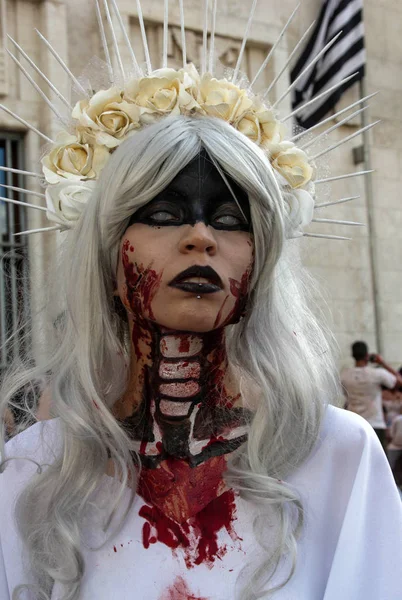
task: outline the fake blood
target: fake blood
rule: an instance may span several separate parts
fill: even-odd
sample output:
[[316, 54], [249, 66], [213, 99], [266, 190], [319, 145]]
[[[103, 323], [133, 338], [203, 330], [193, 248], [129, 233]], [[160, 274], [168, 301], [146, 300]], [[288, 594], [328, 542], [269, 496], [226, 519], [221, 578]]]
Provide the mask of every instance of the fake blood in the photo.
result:
[[143, 544], [145, 548], [158, 541], [164, 544], [173, 550], [180, 548], [184, 550], [184, 556], [187, 568], [191, 568], [202, 563], [211, 566], [216, 559], [221, 559], [227, 551], [226, 545], [218, 545], [218, 534], [220, 530], [226, 529], [233, 539], [238, 539], [233, 529], [233, 522], [235, 518], [235, 501], [234, 494], [231, 490], [225, 492], [213, 500], [197, 514], [184, 523], [179, 524], [163, 514], [157, 507], [142, 506], [138, 514], [148, 521], [143, 525]]
[[132, 262], [127, 254], [130, 249], [131, 253], [134, 249], [130, 244], [129, 240], [125, 240], [122, 247], [122, 260], [127, 286], [127, 299], [132, 310], [138, 315], [146, 312], [151, 320], [155, 320], [151, 306], [153, 299], [158, 289], [162, 277], [162, 273], [159, 274], [154, 270]]
[[208, 600], [207, 598], [193, 595], [189, 588], [187, 584], [182, 577], [177, 577], [174, 582], [162, 595], [158, 600]]

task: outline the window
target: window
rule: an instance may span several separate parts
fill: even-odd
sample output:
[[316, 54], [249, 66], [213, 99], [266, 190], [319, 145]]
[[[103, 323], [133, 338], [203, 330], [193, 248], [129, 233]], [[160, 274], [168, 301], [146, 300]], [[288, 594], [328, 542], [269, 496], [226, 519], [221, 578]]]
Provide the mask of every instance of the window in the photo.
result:
[[[21, 352], [27, 341], [24, 337], [24, 332], [20, 331], [14, 341], [6, 344], [7, 339], [28, 316], [28, 293], [27, 248], [25, 240], [13, 235], [26, 229], [26, 211], [24, 207], [4, 202], [0, 198], [0, 373], [8, 365], [14, 354]], [[23, 169], [23, 137], [18, 134], [0, 132], [0, 166]], [[0, 171], [0, 184], [4, 184], [19, 187], [24, 187], [24, 179], [22, 175], [4, 171]], [[22, 201], [26, 199], [22, 194], [0, 186], [0, 197], [6, 197]]]

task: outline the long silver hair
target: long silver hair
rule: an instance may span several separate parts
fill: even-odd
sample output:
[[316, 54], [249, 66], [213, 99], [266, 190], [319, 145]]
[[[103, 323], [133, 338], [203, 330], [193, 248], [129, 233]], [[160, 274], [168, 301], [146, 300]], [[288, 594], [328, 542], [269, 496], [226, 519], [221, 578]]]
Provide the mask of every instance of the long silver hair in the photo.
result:
[[[58, 418], [63, 435], [62, 451], [56, 461], [34, 477], [21, 494], [16, 507], [17, 523], [38, 585], [34, 587], [39, 599], [49, 599], [54, 581], [64, 582], [65, 600], [78, 600], [84, 568], [80, 531], [88, 503], [101, 482], [109, 457], [115, 463], [115, 493], [111, 494], [105, 528], [112, 533], [111, 522], [129, 481], [136, 482], [136, 467], [129, 437], [110, 410], [126, 389], [130, 349], [127, 320], [116, 307], [114, 294], [119, 245], [132, 213], [153, 198], [204, 148], [217, 166], [234, 179], [249, 195], [255, 250], [255, 258], [249, 306], [245, 318], [227, 330], [227, 348], [231, 363], [236, 366], [245, 403], [251, 393], [257, 400], [247, 444], [229, 458], [226, 482], [257, 507], [262, 526], [256, 523], [256, 538], [264, 550], [262, 563], [253, 567], [252, 583], [239, 590], [241, 600], [271, 597], [294, 574], [298, 539], [303, 523], [303, 506], [295, 491], [282, 481], [308, 457], [318, 437], [326, 403], [337, 396], [337, 384], [330, 339], [319, 324], [309, 292], [310, 284], [297, 256], [300, 240], [286, 241], [287, 214], [282, 193], [266, 156], [257, 146], [222, 120], [209, 118], [168, 117], [134, 135], [117, 149], [104, 169], [94, 193], [75, 229], [66, 236], [61, 252], [51, 303], [63, 308], [58, 324], [58, 343], [48, 359], [39, 365], [14, 366], [3, 381], [0, 398], [2, 414], [22, 385], [46, 380], [51, 393], [52, 416]], [[273, 586], [270, 581], [284, 555], [290, 559], [284, 580]], [[14, 600], [24, 588], [23, 584], [13, 591]], [[135, 484], [130, 499], [135, 498]]]

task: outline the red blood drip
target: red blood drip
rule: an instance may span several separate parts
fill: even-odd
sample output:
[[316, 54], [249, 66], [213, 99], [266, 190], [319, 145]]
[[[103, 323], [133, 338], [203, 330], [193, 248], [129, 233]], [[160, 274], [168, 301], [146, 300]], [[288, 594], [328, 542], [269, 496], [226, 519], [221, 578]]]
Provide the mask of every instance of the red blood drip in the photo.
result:
[[187, 584], [182, 577], [177, 577], [172, 585], [160, 596], [159, 600], [209, 600], [205, 597], [202, 597], [193, 595], [190, 590]]
[[221, 559], [227, 551], [226, 545], [218, 546], [218, 532], [225, 528], [233, 539], [239, 539], [233, 529], [233, 522], [235, 518], [235, 501], [233, 491], [227, 491], [215, 499], [196, 515], [185, 523], [179, 524], [166, 516], [156, 507], [143, 506], [138, 513], [148, 521], [143, 527], [143, 539], [144, 547], [148, 548], [150, 543], [154, 543], [149, 536], [150, 532], [149, 525], [155, 530], [155, 540], [164, 544], [173, 550], [180, 548], [184, 549], [186, 566], [190, 568], [203, 563], [210, 567], [217, 558]]
[[144, 275], [139, 287], [140, 289], [140, 294], [142, 295], [143, 301], [144, 312], [148, 312], [148, 315], [151, 320], [156, 320], [152, 311], [151, 304], [155, 295], [157, 291], [162, 277], [162, 273], [158, 274], [153, 269], [145, 270]]
[[214, 323], [213, 328], [216, 328], [219, 324], [221, 320], [223, 311], [225, 305], [227, 300], [228, 300], [229, 296], [226, 296], [224, 300], [218, 313]]
[[236, 279], [229, 278], [230, 290], [232, 296], [236, 299], [235, 304], [222, 325], [222, 327], [238, 322], [246, 305], [248, 295], [249, 281], [251, 272], [249, 268], [243, 275], [241, 280], [239, 283]]
[[188, 353], [190, 350], [190, 341], [188, 336], [180, 336], [180, 340], [179, 347], [178, 349], [179, 353]]
[[223, 491], [222, 475], [226, 468], [226, 460], [224, 456], [220, 456], [211, 458], [194, 468], [184, 461], [172, 458], [163, 460], [156, 469], [142, 468], [138, 486], [138, 493], [150, 504], [158, 508], [164, 515], [178, 523], [185, 523], [189, 518], [194, 516], [198, 513]]
[[125, 240], [122, 247], [122, 260], [127, 286], [127, 299], [132, 310], [138, 316], [144, 313], [148, 313], [148, 317], [153, 320], [155, 319], [152, 311], [151, 304], [159, 286], [162, 277], [162, 273], [158, 274], [152, 268], [145, 268], [141, 265], [131, 262], [128, 253], [130, 246], [129, 240]]
[[156, 539], [172, 549], [175, 549], [180, 546], [185, 548], [189, 546], [189, 538], [188, 540], [189, 529], [188, 525], [181, 526], [162, 514], [156, 507], [151, 507], [143, 505], [138, 514], [149, 522], [144, 524], [144, 528], [147, 527], [146, 532], [143, 531], [143, 541], [146, 540], [148, 544], [147, 547], [144, 542], [144, 547], [148, 548], [151, 541], [150, 534], [151, 526], [157, 531]]
[[202, 449], [204, 449], [218, 442], [223, 442], [227, 440], [224, 437], [220, 436], [217, 437], [211, 437], [207, 444], [205, 446], [204, 445]]
[[129, 240], [125, 240], [122, 247], [122, 261], [127, 283], [131, 287], [135, 287], [138, 281], [139, 277], [139, 273], [135, 271], [134, 265], [130, 260], [128, 253], [129, 248], [130, 244]]
[[148, 521], [143, 525], [142, 536], [144, 549], [148, 549], [150, 544], [151, 531], [151, 527]]
[[116, 546], [113, 546], [114, 552], [117, 553], [117, 551]]

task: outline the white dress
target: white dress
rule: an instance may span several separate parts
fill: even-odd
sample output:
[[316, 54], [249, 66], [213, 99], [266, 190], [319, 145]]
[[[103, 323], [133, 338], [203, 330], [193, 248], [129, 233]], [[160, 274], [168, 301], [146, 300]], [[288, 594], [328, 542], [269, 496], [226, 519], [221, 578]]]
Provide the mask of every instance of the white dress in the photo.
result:
[[[298, 560], [295, 574], [288, 584], [273, 597], [277, 600], [402, 600], [402, 512], [400, 499], [384, 453], [371, 427], [360, 416], [329, 406], [324, 422], [319, 441], [308, 459], [288, 480], [298, 491], [305, 506], [305, 525], [298, 547]], [[172, 548], [157, 539], [149, 525], [144, 537], [146, 520], [139, 514], [145, 503], [137, 496], [133, 509], [119, 533], [102, 548], [94, 551], [88, 548], [102, 541], [102, 535], [91, 528], [91, 515], [83, 533], [85, 569], [80, 600], [232, 600], [236, 599], [236, 581], [242, 568], [251, 564], [255, 566], [261, 555], [253, 534], [252, 525], [257, 509], [253, 504], [236, 497], [236, 512], [232, 528], [223, 528], [217, 533], [215, 558], [196, 564], [189, 548]], [[13, 504], [16, 496], [36, 470], [35, 464], [24, 460], [12, 460], [0, 477], [0, 536], [2, 553], [0, 557], [0, 600], [10, 600], [14, 586], [30, 581], [30, 574], [24, 567], [21, 542], [15, 528], [13, 513]], [[9, 442], [7, 446], [7, 456], [28, 456], [42, 464], [51, 462], [60, 439], [59, 423], [55, 420], [35, 425]], [[99, 493], [99, 500], [112, 481], [105, 475]], [[51, 600], [59, 600], [62, 589], [55, 584]], [[283, 580], [284, 572], [279, 571], [273, 582]]]

